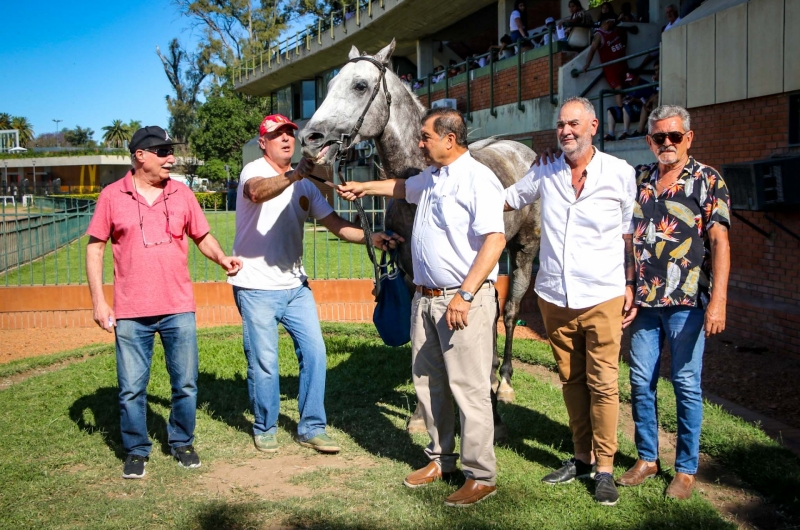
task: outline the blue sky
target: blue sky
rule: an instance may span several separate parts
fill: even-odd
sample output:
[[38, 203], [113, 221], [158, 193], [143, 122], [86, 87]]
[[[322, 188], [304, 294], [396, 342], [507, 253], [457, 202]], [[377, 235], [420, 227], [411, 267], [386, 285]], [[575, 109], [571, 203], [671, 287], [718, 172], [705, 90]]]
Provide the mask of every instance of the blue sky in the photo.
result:
[[156, 124], [166, 127], [168, 115], [164, 98], [172, 91], [155, 50], [157, 44], [164, 51], [173, 37], [177, 37], [192, 49], [198, 33], [192, 34], [188, 19], [181, 17], [170, 0], [147, 0], [114, 2], [94, 0], [64, 1], [6, 0], [0, 10], [4, 28], [14, 28], [13, 32], [6, 32], [0, 51], [0, 112], [29, 118], [36, 134], [55, 131], [54, 119], [62, 119], [59, 128], [80, 126], [92, 128], [98, 141], [102, 138], [102, 127], [110, 124], [114, 119], [142, 121], [144, 125]]

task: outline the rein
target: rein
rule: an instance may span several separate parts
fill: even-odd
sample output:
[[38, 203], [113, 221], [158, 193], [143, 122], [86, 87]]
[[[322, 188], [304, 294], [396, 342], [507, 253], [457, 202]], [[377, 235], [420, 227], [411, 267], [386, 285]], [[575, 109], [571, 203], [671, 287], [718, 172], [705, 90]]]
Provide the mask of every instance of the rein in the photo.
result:
[[[380, 71], [380, 77], [374, 88], [369, 100], [354, 126], [348, 134], [342, 134], [341, 139], [335, 142], [339, 147], [333, 163], [334, 179], [338, 177], [340, 183], [344, 183], [345, 179], [341, 172], [343, 163], [352, 149], [352, 141], [358, 134], [366, 115], [380, 90], [382, 84], [388, 108], [390, 109], [392, 100], [386, 82], [386, 67], [379, 61], [371, 57], [361, 56], [349, 60], [348, 64], [360, 61], [367, 61], [374, 65]], [[365, 237], [365, 244], [369, 258], [373, 265], [375, 280], [375, 298], [377, 302], [380, 291], [380, 285], [381, 267], [375, 255], [375, 249], [371, 239], [373, 233], [360, 199], [353, 201], [359, 216], [359, 221]]]

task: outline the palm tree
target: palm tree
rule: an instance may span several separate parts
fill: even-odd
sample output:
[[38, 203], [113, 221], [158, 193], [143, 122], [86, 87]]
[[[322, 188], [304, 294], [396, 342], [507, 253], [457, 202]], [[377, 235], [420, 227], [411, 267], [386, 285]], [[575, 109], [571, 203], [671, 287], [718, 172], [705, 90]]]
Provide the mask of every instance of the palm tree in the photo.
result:
[[118, 119], [113, 121], [111, 125], [101, 128], [106, 131], [103, 137], [103, 141], [110, 147], [122, 148], [124, 141], [130, 141], [132, 133], [128, 125], [124, 124], [121, 120]]
[[30, 141], [34, 139], [34, 132], [31, 123], [24, 117], [12, 117], [11, 122], [11, 129], [18, 129], [20, 146], [26, 146]]
[[131, 135], [137, 131], [138, 129], [142, 128], [142, 122], [138, 120], [130, 120], [127, 126], [128, 126]]
[[11, 116], [7, 113], [0, 113], [0, 130], [7, 130], [11, 128]]

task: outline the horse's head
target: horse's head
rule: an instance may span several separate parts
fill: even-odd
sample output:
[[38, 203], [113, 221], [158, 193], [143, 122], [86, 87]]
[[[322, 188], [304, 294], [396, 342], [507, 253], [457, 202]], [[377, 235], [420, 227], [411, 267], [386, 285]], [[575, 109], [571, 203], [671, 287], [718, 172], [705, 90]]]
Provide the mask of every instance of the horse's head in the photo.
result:
[[[384, 89], [398, 81], [388, 67], [390, 59], [395, 47], [395, 41], [392, 42], [373, 56], [361, 54], [354, 45], [349, 54], [349, 60], [329, 83], [327, 96], [299, 135], [303, 156], [315, 160], [321, 164], [331, 164], [344, 138], [347, 145], [380, 136], [389, 118], [389, 107]], [[357, 131], [353, 138], [346, 138], [356, 127]], [[359, 127], [356, 126], [363, 114], [363, 121]], [[375, 60], [358, 60], [362, 57]]]

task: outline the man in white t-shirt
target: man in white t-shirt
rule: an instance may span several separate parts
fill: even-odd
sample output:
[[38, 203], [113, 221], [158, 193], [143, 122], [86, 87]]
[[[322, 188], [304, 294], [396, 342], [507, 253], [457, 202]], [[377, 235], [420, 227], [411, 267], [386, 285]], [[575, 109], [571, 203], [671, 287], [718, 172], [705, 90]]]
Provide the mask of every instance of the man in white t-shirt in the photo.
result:
[[380, 195], [403, 199], [417, 206], [411, 240], [413, 272], [416, 293], [412, 305], [411, 328], [413, 381], [431, 440], [425, 451], [431, 463], [407, 476], [403, 484], [410, 488], [422, 487], [456, 471], [454, 399], [460, 411], [462, 469], [467, 479], [464, 486], [445, 499], [445, 505], [463, 507], [478, 503], [496, 492], [496, 462], [493, 447], [494, 425], [489, 384], [493, 349], [493, 326], [497, 319], [496, 293], [493, 285], [498, 273], [498, 260], [505, 245], [505, 231], [503, 218], [504, 192], [499, 180], [490, 169], [473, 158], [467, 148], [467, 129], [463, 116], [454, 109], [438, 108], [429, 111], [422, 119], [420, 147], [429, 165], [422, 173], [404, 180], [395, 179], [362, 183], [350, 182], [336, 189], [343, 198], [350, 200], [366, 195]]
[[663, 32], [668, 31], [676, 25], [681, 21], [681, 17], [679, 15], [678, 8], [673, 4], [671, 4], [666, 7], [665, 12], [666, 18], [668, 22], [661, 31]]
[[[284, 116], [276, 114], [265, 117], [260, 128], [259, 146], [265, 155], [243, 167], [237, 192], [236, 229], [233, 252], [250, 269], [245, 275], [231, 278], [235, 300], [243, 321], [243, 343], [248, 364], [247, 381], [254, 421], [254, 439], [257, 450], [273, 453], [278, 450], [277, 425], [280, 403], [278, 364], [278, 323], [282, 324], [293, 340], [300, 367], [298, 400], [300, 416], [297, 429], [297, 441], [322, 453], [336, 453], [341, 449], [326, 433], [324, 401], [326, 370], [326, 352], [318, 320], [317, 309], [302, 263], [304, 224], [308, 216], [313, 217], [341, 240], [364, 244], [364, 233], [361, 228], [339, 217], [314, 185], [306, 179], [315, 164], [304, 158], [293, 171], [291, 161], [295, 146], [294, 132], [298, 127]], [[380, 248], [393, 248], [400, 237], [377, 233], [373, 235], [373, 244]]]

